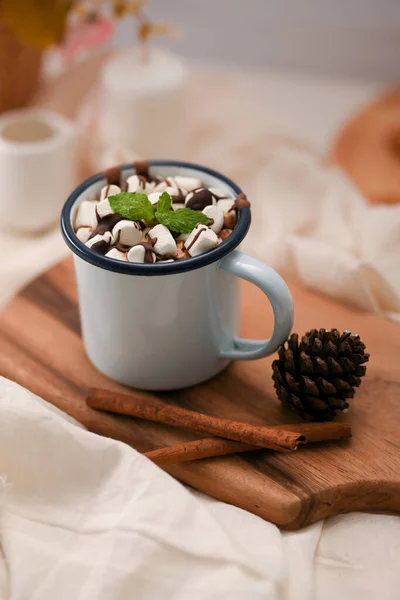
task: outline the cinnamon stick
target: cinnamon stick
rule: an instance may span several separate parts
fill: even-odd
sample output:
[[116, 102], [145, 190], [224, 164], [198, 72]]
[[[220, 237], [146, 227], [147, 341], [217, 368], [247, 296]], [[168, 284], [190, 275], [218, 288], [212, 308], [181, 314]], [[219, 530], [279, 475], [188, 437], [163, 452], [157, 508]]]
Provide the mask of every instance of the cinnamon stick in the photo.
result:
[[204, 438], [198, 440], [182, 443], [172, 445], [145, 452], [144, 455], [156, 464], [160, 466], [180, 462], [189, 461], [226, 455], [263, 449], [258, 446], [251, 445], [236, 441], [220, 438]]
[[[198, 440], [171, 445], [144, 453], [144, 455], [155, 463], [160, 466], [179, 462], [195, 460], [258, 450], [263, 448], [241, 442], [219, 438], [204, 438]], [[311, 423], [296, 425], [300, 431], [305, 434], [309, 442], [314, 442], [343, 439], [351, 437], [351, 426], [347, 423], [327, 423]], [[283, 425], [285, 429], [293, 425]]]
[[296, 426], [291, 426], [287, 429], [283, 426], [259, 426], [244, 422], [236, 421], [215, 417], [173, 406], [167, 405], [156, 398], [149, 395], [127, 395], [99, 389], [91, 389], [87, 398], [87, 404], [93, 408], [110, 412], [127, 415], [166, 424], [185, 428], [204, 433], [243, 442], [249, 444], [277, 451], [292, 451], [297, 449], [298, 445], [307, 442], [307, 437], [300, 432]]

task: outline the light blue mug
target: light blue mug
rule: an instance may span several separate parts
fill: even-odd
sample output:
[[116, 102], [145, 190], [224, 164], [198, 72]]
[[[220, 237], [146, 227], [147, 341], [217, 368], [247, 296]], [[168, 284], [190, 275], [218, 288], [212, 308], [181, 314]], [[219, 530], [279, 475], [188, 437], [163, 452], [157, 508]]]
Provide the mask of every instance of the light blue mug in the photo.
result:
[[[74, 254], [83, 340], [88, 357], [101, 372], [122, 384], [148, 390], [169, 390], [192, 386], [208, 379], [220, 372], [233, 360], [252, 360], [274, 353], [290, 334], [293, 321], [293, 301], [287, 285], [275, 271], [262, 262], [240, 252], [236, 249], [248, 232], [251, 219], [250, 208], [240, 208], [236, 226], [228, 238], [213, 250], [185, 260], [168, 263], [142, 264], [124, 262], [100, 255], [84, 245], [74, 233], [73, 223], [77, 208], [82, 201], [96, 197], [107, 182], [104, 174], [100, 173], [83, 182], [69, 197], [62, 212], [61, 225], [64, 238]], [[239, 314], [239, 277], [247, 280], [259, 287], [269, 299], [274, 313], [274, 325], [271, 338], [267, 340], [250, 340], [237, 337]], [[235, 183], [217, 172], [195, 164], [163, 160], [150, 162], [150, 173], [166, 176], [182, 175], [201, 179], [206, 186], [219, 188], [235, 199], [242, 191]], [[121, 182], [135, 172], [131, 164], [121, 167]]]

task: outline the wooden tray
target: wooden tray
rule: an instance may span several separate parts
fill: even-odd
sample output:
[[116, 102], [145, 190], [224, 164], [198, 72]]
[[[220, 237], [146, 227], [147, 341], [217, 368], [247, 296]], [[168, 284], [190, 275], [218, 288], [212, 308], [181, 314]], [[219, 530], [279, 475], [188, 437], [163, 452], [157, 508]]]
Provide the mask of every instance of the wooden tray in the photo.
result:
[[[290, 456], [264, 451], [174, 465], [166, 469], [175, 477], [215, 497], [243, 508], [288, 529], [297, 529], [327, 516], [354, 510], [371, 509], [400, 511], [400, 374], [398, 366], [400, 353], [400, 328], [375, 316], [359, 312], [292, 285], [296, 309], [295, 330], [301, 333], [314, 326], [349, 328], [363, 337], [371, 354], [367, 375], [347, 417], [353, 424], [354, 438], [348, 442], [309, 446]], [[121, 440], [142, 451], [195, 437], [184, 431], [128, 418], [99, 413], [86, 407], [84, 397], [88, 386], [123, 389], [99, 373], [87, 360], [81, 342], [72, 262], [67, 259], [28, 285], [5, 309], [0, 316], [0, 373], [33, 391], [76, 418], [92, 431]], [[274, 393], [271, 378], [271, 359], [237, 363], [212, 381], [181, 392], [159, 395], [164, 400], [206, 413], [267, 424], [297, 421], [293, 415], [284, 412]], [[270, 324], [265, 299], [255, 287], [245, 284], [243, 298], [243, 334], [255, 337], [268, 334]]]

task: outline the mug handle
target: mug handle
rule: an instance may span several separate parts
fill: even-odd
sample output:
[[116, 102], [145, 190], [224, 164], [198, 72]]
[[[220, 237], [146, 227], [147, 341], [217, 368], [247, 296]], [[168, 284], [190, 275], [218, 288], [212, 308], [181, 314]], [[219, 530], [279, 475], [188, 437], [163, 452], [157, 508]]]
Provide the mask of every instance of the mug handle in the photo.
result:
[[221, 357], [233, 360], [249, 360], [261, 358], [274, 353], [289, 336], [293, 323], [293, 301], [288, 286], [276, 271], [261, 261], [235, 250], [227, 255], [219, 262], [218, 267], [222, 270], [244, 279], [254, 284], [262, 290], [269, 300], [272, 306], [274, 315], [274, 327], [271, 338], [264, 340], [254, 340], [237, 337], [233, 338], [233, 348], [221, 351]]

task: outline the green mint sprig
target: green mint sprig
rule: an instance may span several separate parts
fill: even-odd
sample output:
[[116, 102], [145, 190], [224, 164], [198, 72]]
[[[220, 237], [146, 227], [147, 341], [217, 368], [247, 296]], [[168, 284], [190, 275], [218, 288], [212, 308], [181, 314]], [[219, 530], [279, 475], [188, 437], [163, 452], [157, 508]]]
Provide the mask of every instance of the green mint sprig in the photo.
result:
[[156, 217], [158, 221], [172, 231], [179, 233], [187, 234], [191, 232], [198, 223], [201, 223], [205, 225], [209, 224], [210, 220], [204, 213], [187, 208], [182, 208], [175, 211], [156, 213]]
[[137, 220], [152, 221], [155, 216], [155, 211], [154, 207], [148, 198], [146, 194], [127, 192], [119, 192], [121, 193], [108, 197], [109, 203], [113, 211], [127, 219], [132, 220]]
[[111, 207], [114, 212], [130, 220], [143, 220], [147, 224], [152, 226], [158, 223], [162, 224], [172, 231], [179, 233], [190, 233], [199, 222], [207, 226], [211, 221], [204, 213], [187, 208], [183, 208], [173, 211], [171, 206], [172, 202], [171, 196], [166, 192], [161, 195], [159, 199], [156, 207], [150, 202], [146, 194], [126, 192], [122, 192], [108, 198]]

